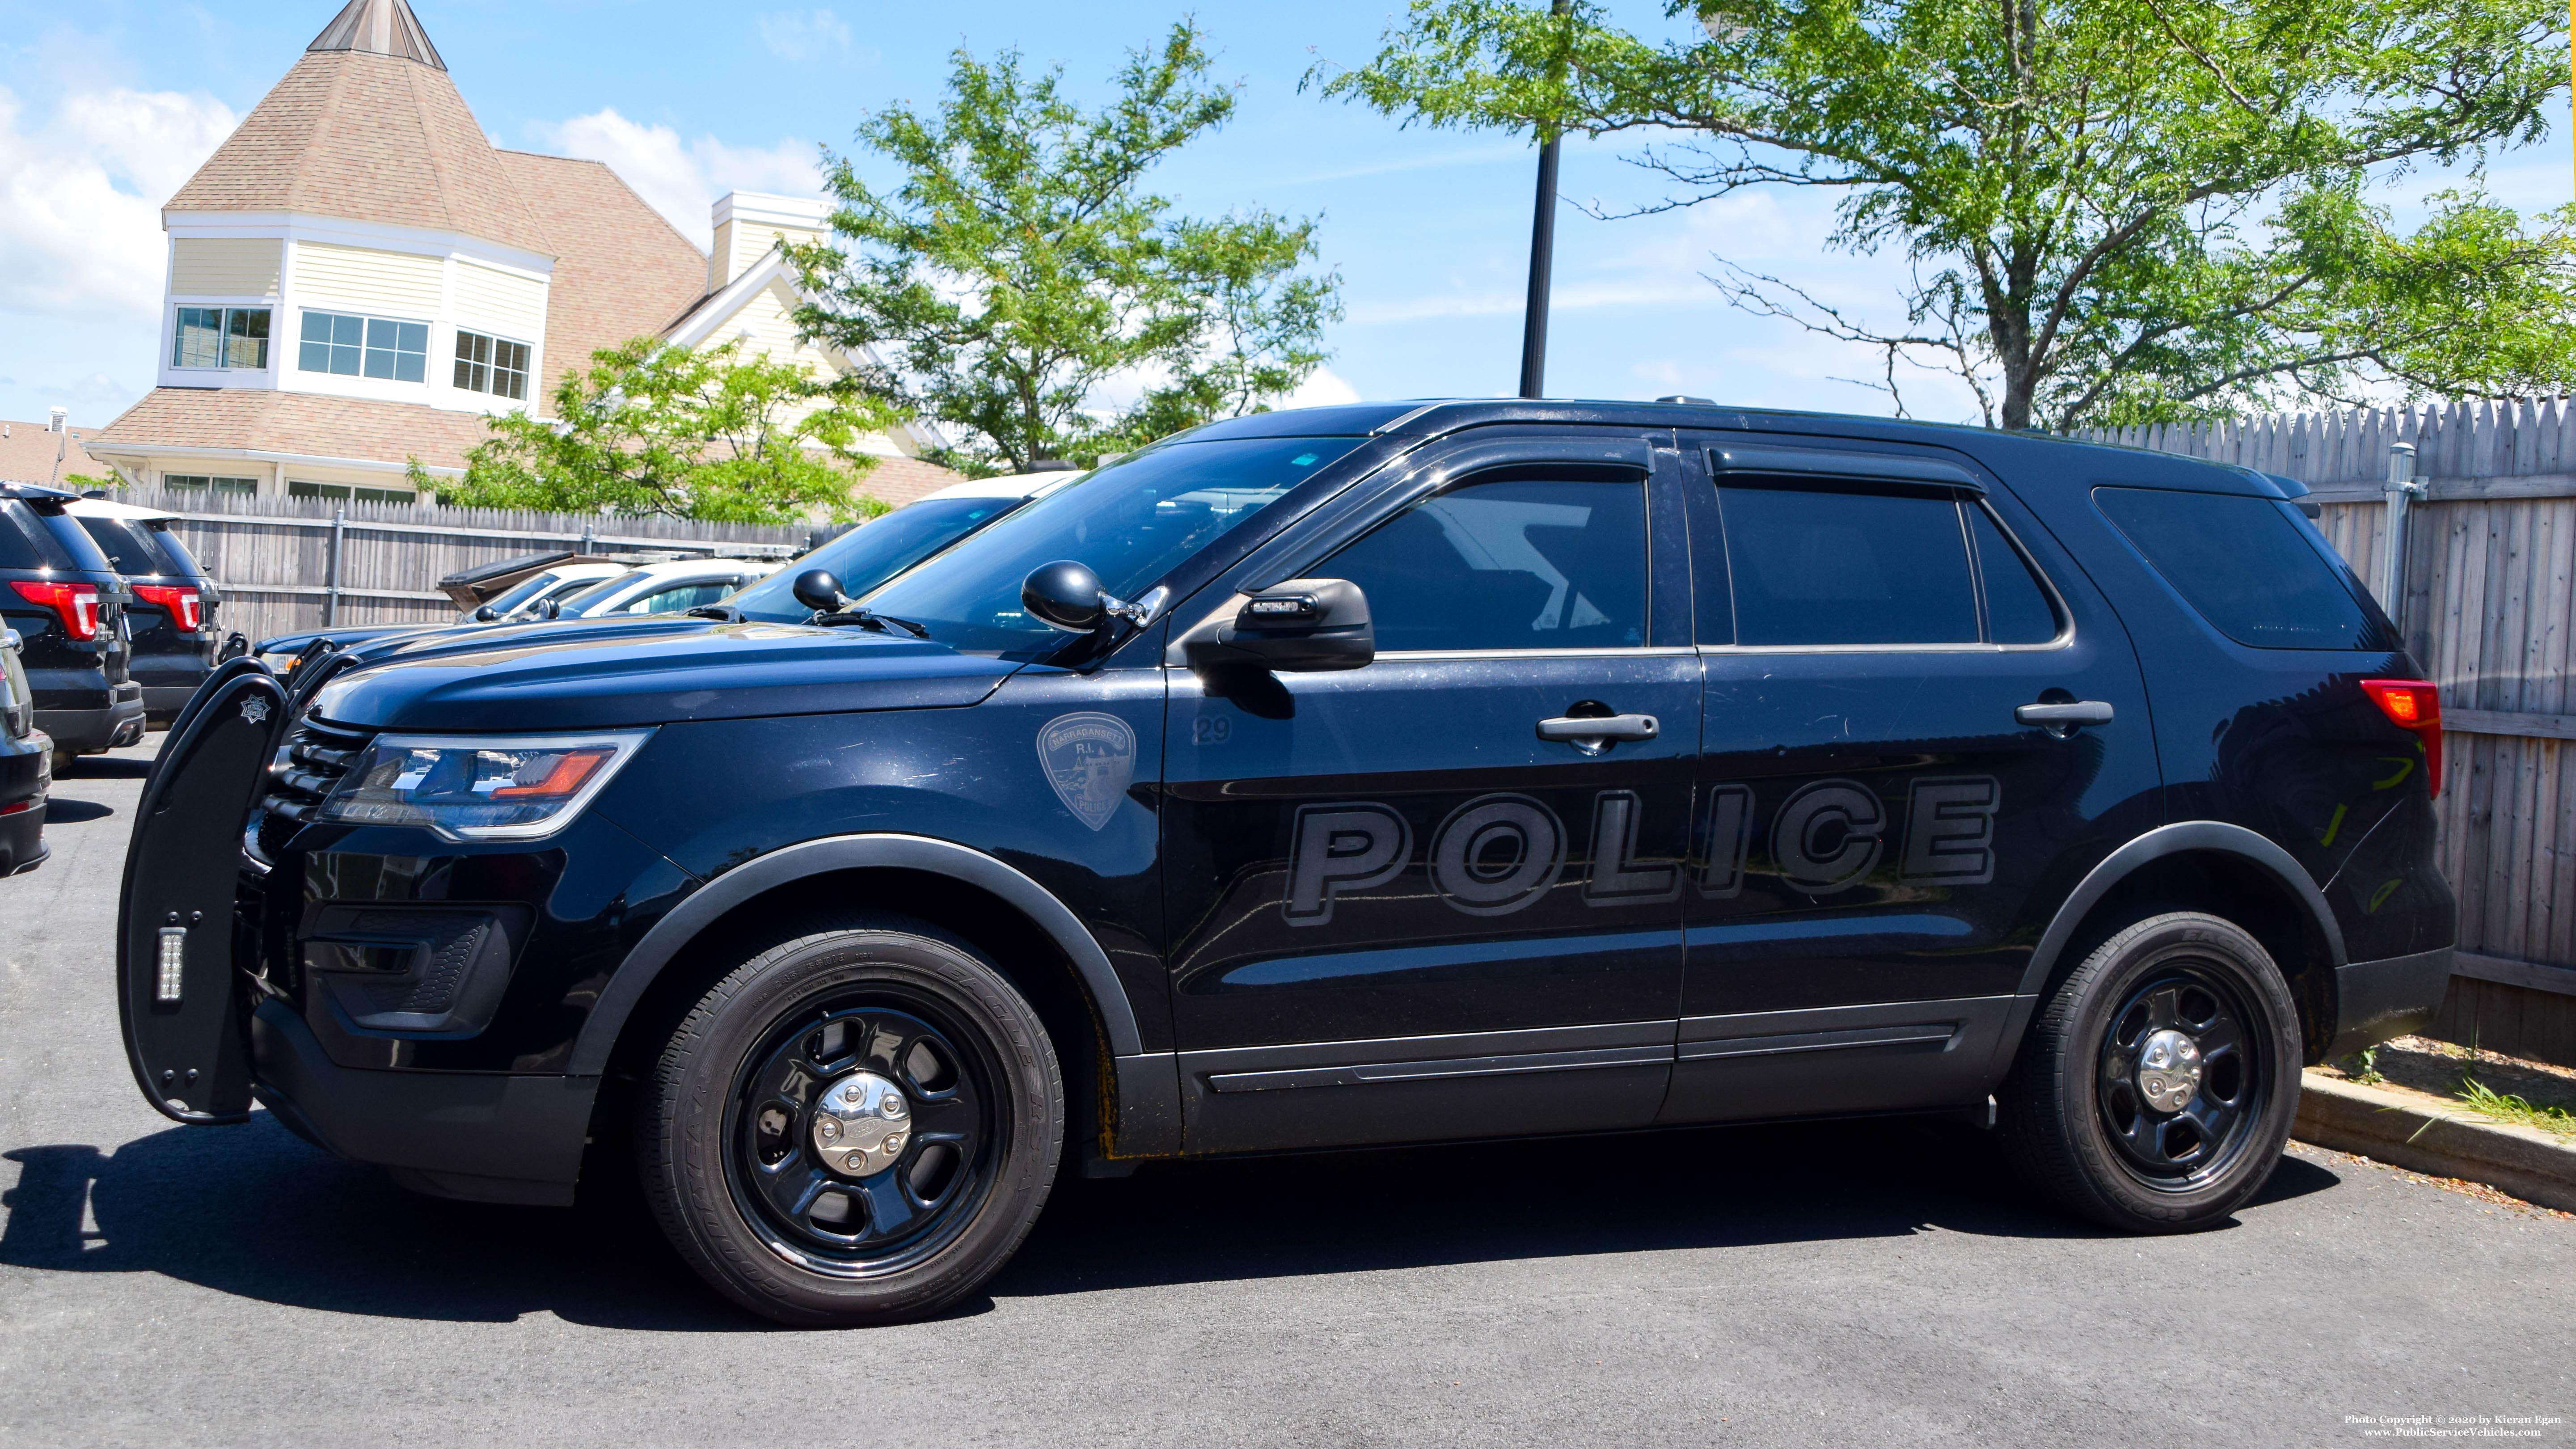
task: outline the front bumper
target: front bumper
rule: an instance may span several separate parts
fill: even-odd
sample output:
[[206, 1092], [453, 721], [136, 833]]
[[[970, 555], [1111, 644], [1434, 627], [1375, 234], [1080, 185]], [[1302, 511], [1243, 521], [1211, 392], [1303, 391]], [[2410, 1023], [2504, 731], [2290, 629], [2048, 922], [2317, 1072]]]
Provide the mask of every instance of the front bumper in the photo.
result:
[[2446, 946], [2431, 951], [2372, 961], [2352, 963], [2336, 968], [2337, 1025], [2324, 1059], [2332, 1061], [2395, 1037], [2416, 1032], [2431, 1024], [2447, 994], [2456, 947]]
[[454, 1072], [380, 1071], [343, 1067], [333, 1063], [301, 1017], [280, 1001], [265, 998], [252, 1014], [251, 1034], [254, 1093], [287, 1127], [338, 1157], [386, 1166], [400, 1185], [435, 1195], [479, 1201], [558, 1206], [571, 1204], [599, 1078]]

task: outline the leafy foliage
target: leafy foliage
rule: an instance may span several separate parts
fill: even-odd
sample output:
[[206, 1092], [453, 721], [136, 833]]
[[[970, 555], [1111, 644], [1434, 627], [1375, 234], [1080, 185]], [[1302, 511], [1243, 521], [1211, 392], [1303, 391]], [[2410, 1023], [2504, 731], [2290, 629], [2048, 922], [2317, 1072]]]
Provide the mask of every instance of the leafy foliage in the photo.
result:
[[488, 420], [492, 436], [470, 450], [462, 479], [436, 480], [412, 463], [413, 483], [455, 505], [575, 512], [606, 511], [734, 522], [785, 523], [817, 512], [841, 520], [883, 513], [885, 505], [856, 491], [876, 460], [854, 447], [859, 437], [897, 425], [900, 414], [849, 378], [819, 378], [795, 363], [743, 352], [739, 340], [701, 351], [642, 337], [595, 353], [589, 370], [567, 373], [553, 399], [554, 420], [508, 411]]
[[1740, 306], [1883, 350], [1891, 393], [1901, 364], [1958, 375], [1975, 390], [1990, 424], [2053, 427], [2186, 418], [2391, 385], [2415, 393], [2522, 395], [2576, 385], [2576, 214], [2555, 213], [2534, 226], [2478, 194], [2449, 194], [2411, 235], [2364, 199], [2367, 178], [2537, 140], [2548, 92], [2566, 83], [2558, 0], [1692, 0], [1668, 4], [1668, 15], [1698, 23], [1693, 40], [1651, 41], [1615, 27], [1597, 0], [1555, 14], [1510, 0], [1416, 0], [1368, 66], [1308, 80], [1413, 124], [1645, 134], [1638, 161], [1676, 186], [1657, 211], [1768, 184], [1833, 188], [1841, 194], [1834, 244], [1861, 252], [1900, 247], [1914, 268], [1903, 330], [1880, 330], [1771, 277], [1724, 265], [1719, 283]]
[[[829, 161], [836, 241], [796, 250], [815, 302], [798, 313], [808, 333], [884, 357], [869, 385], [962, 436], [942, 462], [975, 474], [1023, 470], [1040, 459], [1090, 460], [1214, 418], [1244, 414], [1289, 391], [1323, 361], [1321, 329], [1339, 316], [1337, 276], [1300, 270], [1315, 257], [1314, 222], [1255, 210], [1209, 219], [1173, 215], [1169, 200], [1142, 189], [1145, 176], [1164, 157], [1224, 123], [1236, 104], [1230, 91], [1209, 87], [1199, 34], [1184, 22], [1152, 53], [1131, 53], [1110, 103], [1095, 113], [1066, 98], [1060, 68], [1032, 74], [1010, 50], [985, 63], [961, 49], [936, 116], [896, 105], [869, 118], [857, 131], [861, 146], [901, 168], [901, 182], [881, 191], [846, 157]], [[1103, 388], [1144, 380], [1135, 403], [1105, 416], [1097, 407]]]

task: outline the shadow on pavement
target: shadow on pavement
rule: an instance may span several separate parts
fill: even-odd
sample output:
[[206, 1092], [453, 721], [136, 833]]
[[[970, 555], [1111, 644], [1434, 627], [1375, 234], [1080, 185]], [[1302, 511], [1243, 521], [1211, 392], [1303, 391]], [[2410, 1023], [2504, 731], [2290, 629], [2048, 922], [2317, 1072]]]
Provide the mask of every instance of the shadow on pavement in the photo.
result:
[[[1067, 1183], [1013, 1263], [961, 1315], [1000, 1299], [1151, 1286], [1532, 1259], [1911, 1235], [1926, 1226], [1982, 1236], [2052, 1239], [2104, 1236], [2031, 1200], [2010, 1177], [1991, 1138], [1942, 1123], [1885, 1119], [1148, 1166], [1126, 1181]], [[597, 1327], [736, 1332], [767, 1327], [706, 1290], [668, 1248], [629, 1190], [591, 1191], [573, 1211], [451, 1203], [402, 1192], [373, 1170], [336, 1161], [292, 1137], [263, 1112], [242, 1128], [166, 1130], [105, 1154], [88, 1145], [33, 1146], [0, 1154], [19, 1168], [0, 1239], [0, 1264], [63, 1272], [154, 1272], [240, 1296], [299, 1307], [400, 1318], [502, 1322], [534, 1310]], [[2332, 1187], [2334, 1174], [2288, 1157], [2250, 1210]]]
[[113, 807], [103, 804], [54, 796], [46, 802], [46, 824], [61, 825], [87, 822], [111, 816], [115, 813]]
[[150, 758], [87, 755], [79, 757], [66, 769], [57, 772], [56, 779], [143, 779], [148, 773], [153, 762]]

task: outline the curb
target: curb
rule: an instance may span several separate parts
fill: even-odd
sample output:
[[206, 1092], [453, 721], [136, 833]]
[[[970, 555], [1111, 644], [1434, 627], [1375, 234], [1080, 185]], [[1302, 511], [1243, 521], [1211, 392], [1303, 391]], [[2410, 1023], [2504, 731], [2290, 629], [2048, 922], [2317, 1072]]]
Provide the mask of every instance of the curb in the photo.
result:
[[2576, 1143], [2529, 1127], [2491, 1122], [2437, 1106], [2425, 1095], [2384, 1090], [2311, 1071], [2305, 1071], [2292, 1135], [2302, 1140], [2432, 1175], [2483, 1183], [2539, 1205], [2576, 1212]]

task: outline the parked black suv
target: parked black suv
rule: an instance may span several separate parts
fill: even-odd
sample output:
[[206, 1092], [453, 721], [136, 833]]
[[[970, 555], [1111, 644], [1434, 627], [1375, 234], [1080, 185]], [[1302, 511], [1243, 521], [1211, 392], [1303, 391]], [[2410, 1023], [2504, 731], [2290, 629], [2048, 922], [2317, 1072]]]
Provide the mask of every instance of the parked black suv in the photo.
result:
[[[181, 1122], [242, 1121], [255, 1095], [298, 1133], [432, 1193], [568, 1203], [590, 1139], [631, 1160], [678, 1251], [737, 1302], [791, 1324], [879, 1321], [928, 1312], [983, 1283], [1027, 1234], [1060, 1164], [1114, 1174], [1143, 1159], [1870, 1112], [1991, 1111], [2035, 1187], [2092, 1220], [2149, 1233], [2224, 1221], [2273, 1171], [2308, 1063], [2420, 1025], [2445, 994], [2455, 909], [2433, 857], [2439, 697], [2279, 479], [2167, 456], [1996, 432], [1687, 405], [1452, 401], [1310, 409], [1226, 421], [1148, 448], [1003, 518], [855, 602], [805, 578], [821, 627], [656, 616], [364, 643], [293, 680], [235, 660], [195, 700], [137, 808], [119, 967], [134, 1067], [148, 1098]], [[1560, 1170], [1534, 1168], [1532, 1189], [1577, 1204]]]
[[125, 612], [133, 596], [120, 575], [85, 531], [64, 510], [77, 495], [38, 485], [0, 482], [0, 626], [16, 630], [24, 639], [23, 660], [32, 680], [36, 726], [52, 737], [57, 771], [74, 756], [138, 742], [146, 726], [141, 690], [129, 674], [130, 642]]
[[34, 726], [31, 688], [19, 657], [20, 637], [14, 630], [0, 629], [0, 878], [34, 869], [44, 861], [49, 851], [41, 838], [51, 778], [51, 739]]
[[125, 611], [132, 643], [129, 671], [141, 690], [147, 722], [166, 725], [212, 671], [221, 639], [216, 623], [223, 602], [218, 582], [195, 560], [173, 528], [173, 515], [85, 496], [67, 505], [67, 511], [125, 580], [135, 598]]

